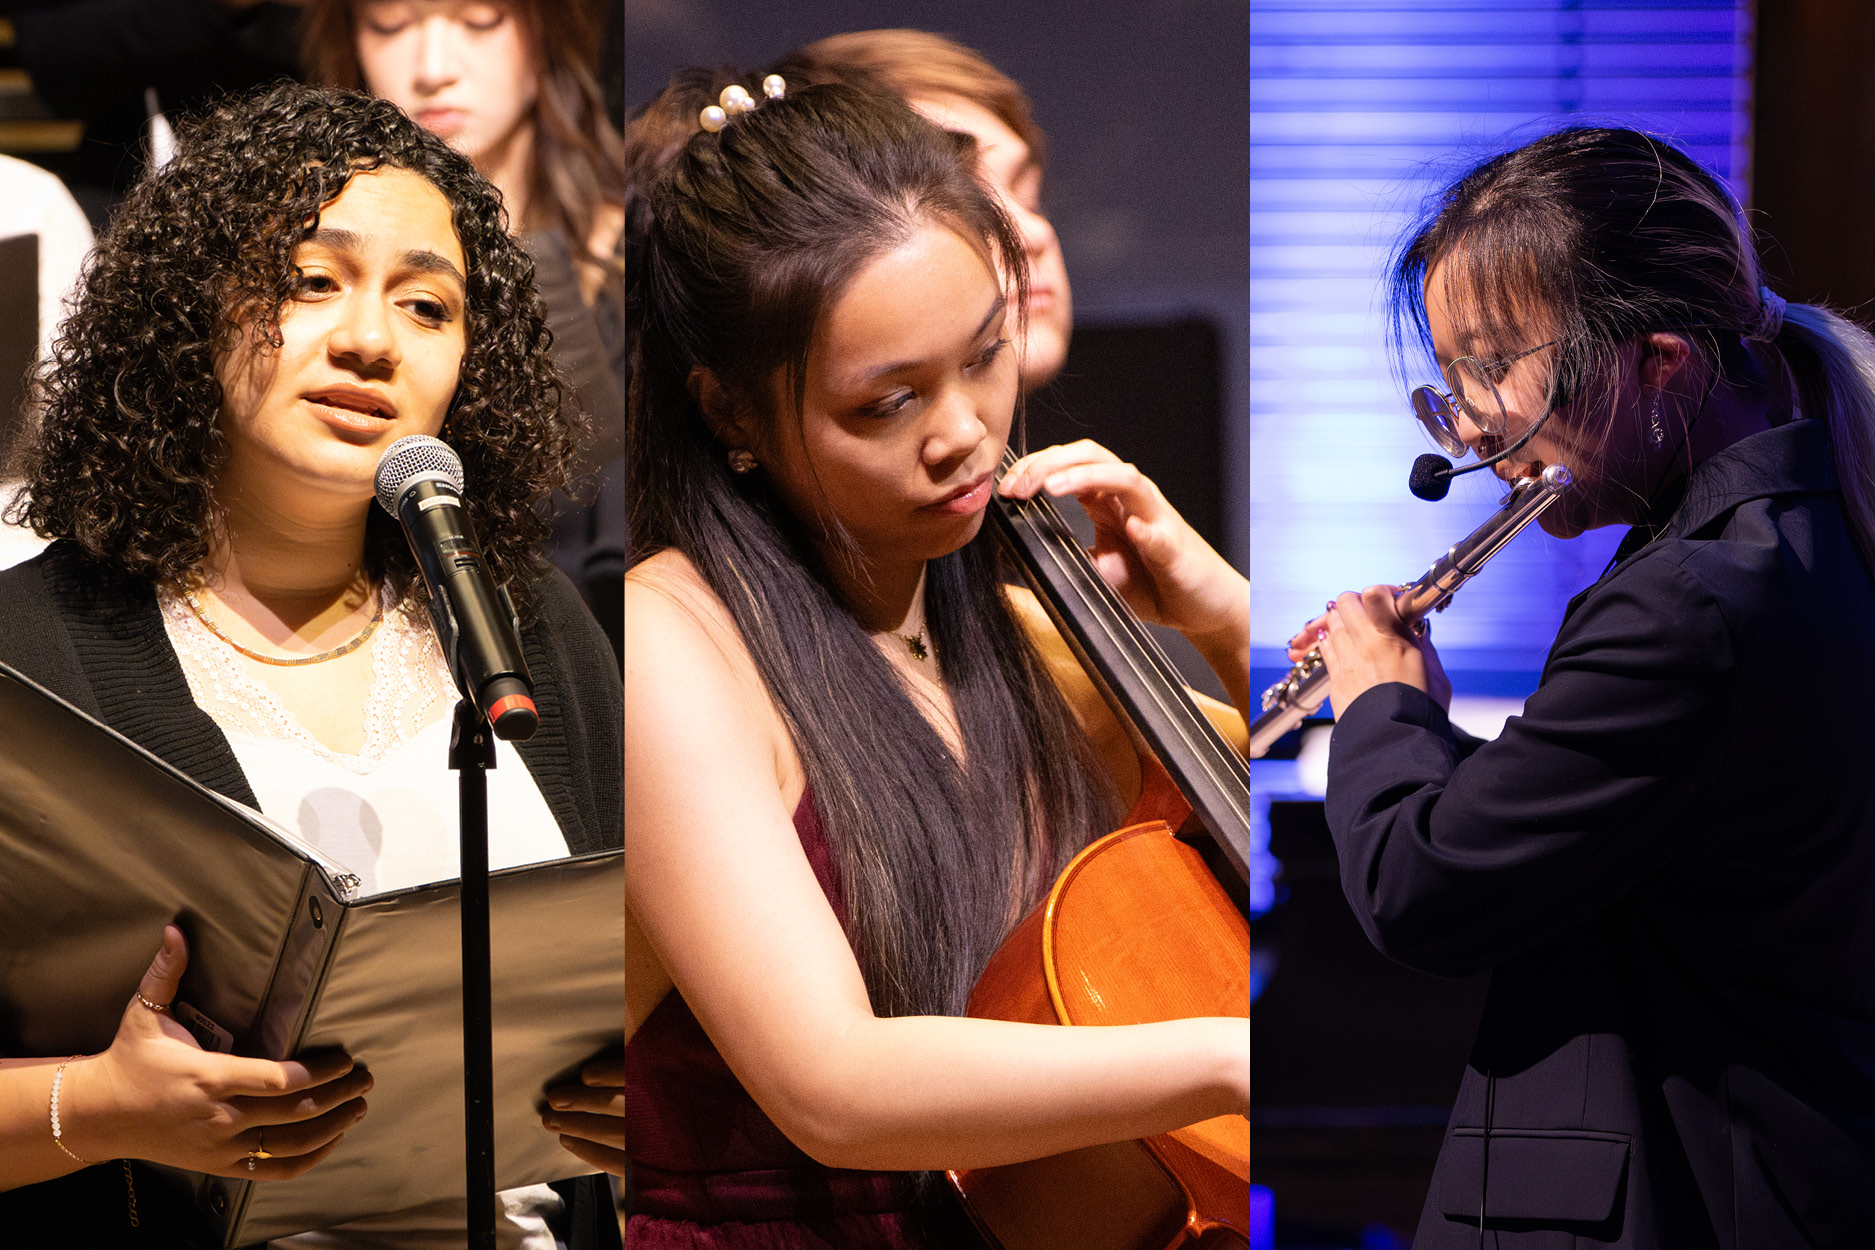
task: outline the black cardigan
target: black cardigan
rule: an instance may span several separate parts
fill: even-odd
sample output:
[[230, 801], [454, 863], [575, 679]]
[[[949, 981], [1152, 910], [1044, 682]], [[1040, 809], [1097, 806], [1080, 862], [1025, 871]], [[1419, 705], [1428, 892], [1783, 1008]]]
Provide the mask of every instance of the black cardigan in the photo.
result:
[[[250, 806], [257, 802], [220, 727], [195, 704], [165, 631], [152, 586], [89, 560], [74, 544], [59, 541], [33, 560], [0, 573], [0, 659], [181, 770], [201, 784]], [[565, 578], [550, 570], [539, 586], [536, 610], [521, 634], [541, 719], [539, 731], [518, 749], [574, 855], [622, 845], [622, 701], [618, 667], [609, 644]], [[121, 1164], [88, 1168], [65, 1178], [0, 1194], [0, 1225], [5, 1241], [75, 1248], [195, 1247], [212, 1244], [197, 1213], [169, 1197], [172, 1191], [140, 1166], [136, 1173], [140, 1228], [126, 1225], [127, 1197]], [[576, 1247], [617, 1246], [617, 1222], [605, 1184], [582, 1180], [556, 1186], [567, 1199]]]

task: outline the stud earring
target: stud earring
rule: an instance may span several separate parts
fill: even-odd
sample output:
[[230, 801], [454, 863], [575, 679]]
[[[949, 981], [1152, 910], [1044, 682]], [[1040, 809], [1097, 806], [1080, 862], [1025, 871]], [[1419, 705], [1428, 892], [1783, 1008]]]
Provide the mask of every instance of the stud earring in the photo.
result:
[[759, 465], [752, 452], [745, 449], [733, 449], [728, 453], [727, 462], [731, 471], [737, 474], [746, 474], [752, 471]]

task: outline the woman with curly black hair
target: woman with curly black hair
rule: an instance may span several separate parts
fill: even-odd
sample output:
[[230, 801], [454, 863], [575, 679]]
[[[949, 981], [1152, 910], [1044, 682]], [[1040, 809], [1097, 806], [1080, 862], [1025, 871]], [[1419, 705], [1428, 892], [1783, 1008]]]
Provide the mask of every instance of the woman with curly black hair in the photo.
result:
[[[504, 230], [498, 199], [465, 159], [384, 101], [284, 84], [184, 126], [176, 159], [134, 191], [88, 266], [82, 296], [37, 383], [41, 420], [20, 461], [27, 487], [9, 514], [54, 542], [40, 557], [0, 576], [0, 657], [205, 784], [282, 822], [379, 891], [456, 876], [455, 784], [445, 765], [452, 681], [424, 611], [422, 584], [397, 523], [373, 505], [375, 468], [386, 447], [405, 434], [441, 435], [458, 451], [471, 487], [466, 498], [493, 574], [516, 601], [542, 729], [490, 776], [491, 864], [524, 864], [619, 842], [619, 685], [608, 645], [568, 584], [531, 552], [546, 530], [537, 505], [560, 480], [576, 433], [565, 426], [531, 265]], [[96, 1056], [0, 1059], [0, 1228], [47, 1229], [58, 1245], [128, 1245], [127, 1218], [151, 1244], [195, 1245], [187, 1216], [160, 1212], [160, 1185], [136, 1185], [133, 1158], [252, 1180], [292, 1176], [315, 1164], [361, 1115], [370, 1078], [342, 1057], [280, 1064], [205, 1053], [166, 1014], [188, 955], [172, 926], [109, 1048]], [[601, 1088], [561, 1088], [548, 1124], [581, 1159], [616, 1167], [617, 1077], [602, 1065], [585, 1074]], [[317, 1246], [461, 1244], [461, 1202], [317, 1234]], [[561, 1197], [542, 1187], [506, 1195], [507, 1244], [550, 1248]]]
[[482, 0], [448, 5], [399, 0], [309, 0], [305, 8], [304, 57], [310, 80], [337, 87], [365, 89], [392, 102], [467, 156], [500, 192], [511, 226], [534, 262], [554, 341], [553, 358], [594, 428], [581, 463], [601, 471], [574, 491], [576, 499], [592, 491], [590, 503], [559, 508], [547, 552], [574, 581], [616, 639], [623, 568], [622, 445], [626, 386], [623, 287], [624, 164], [618, 122], [608, 113], [600, 83], [600, 52], [607, 23], [606, 0]]

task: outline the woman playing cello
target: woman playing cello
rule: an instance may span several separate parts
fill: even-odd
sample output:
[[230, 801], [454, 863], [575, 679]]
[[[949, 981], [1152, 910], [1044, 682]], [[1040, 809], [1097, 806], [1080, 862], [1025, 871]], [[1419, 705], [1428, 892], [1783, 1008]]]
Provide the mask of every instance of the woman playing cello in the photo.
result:
[[1016, 411], [1022, 244], [956, 142], [897, 102], [833, 84], [794, 91], [771, 79], [772, 98], [742, 113], [715, 113], [655, 183], [647, 235], [629, 257], [638, 345], [628, 456], [637, 561], [627, 581], [627, 1147], [638, 1192], [629, 1232], [637, 1246], [920, 1246], [952, 1243], [912, 1172], [1008, 1162], [1153, 1132], [1248, 1108], [1248, 1021], [1221, 1017], [1102, 1029], [1062, 1029], [957, 1018], [984, 962], [1071, 855], [1120, 814], [1096, 744], [1115, 740], [1088, 689], [1058, 691], [1024, 627], [1033, 611], [1005, 590], [981, 524], [992, 493], [1078, 495], [1096, 519], [1102, 572], [1143, 611], [1189, 636], [1234, 691], [1248, 688], [1247, 584], [1132, 470], [1090, 443], [1038, 452], [996, 476]]

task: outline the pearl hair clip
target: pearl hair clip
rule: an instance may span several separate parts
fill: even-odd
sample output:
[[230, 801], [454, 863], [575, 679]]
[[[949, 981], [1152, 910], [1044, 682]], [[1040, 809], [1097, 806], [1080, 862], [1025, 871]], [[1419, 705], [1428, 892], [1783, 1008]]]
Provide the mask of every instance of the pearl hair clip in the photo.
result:
[[[700, 111], [699, 122], [703, 129], [712, 133], [720, 131], [733, 117], [754, 110], [758, 103], [747, 89], [738, 84], [732, 84], [721, 91], [718, 104], [709, 105]], [[784, 96], [785, 82], [781, 75], [771, 74], [762, 79], [762, 92], [767, 99], [778, 100]]]

